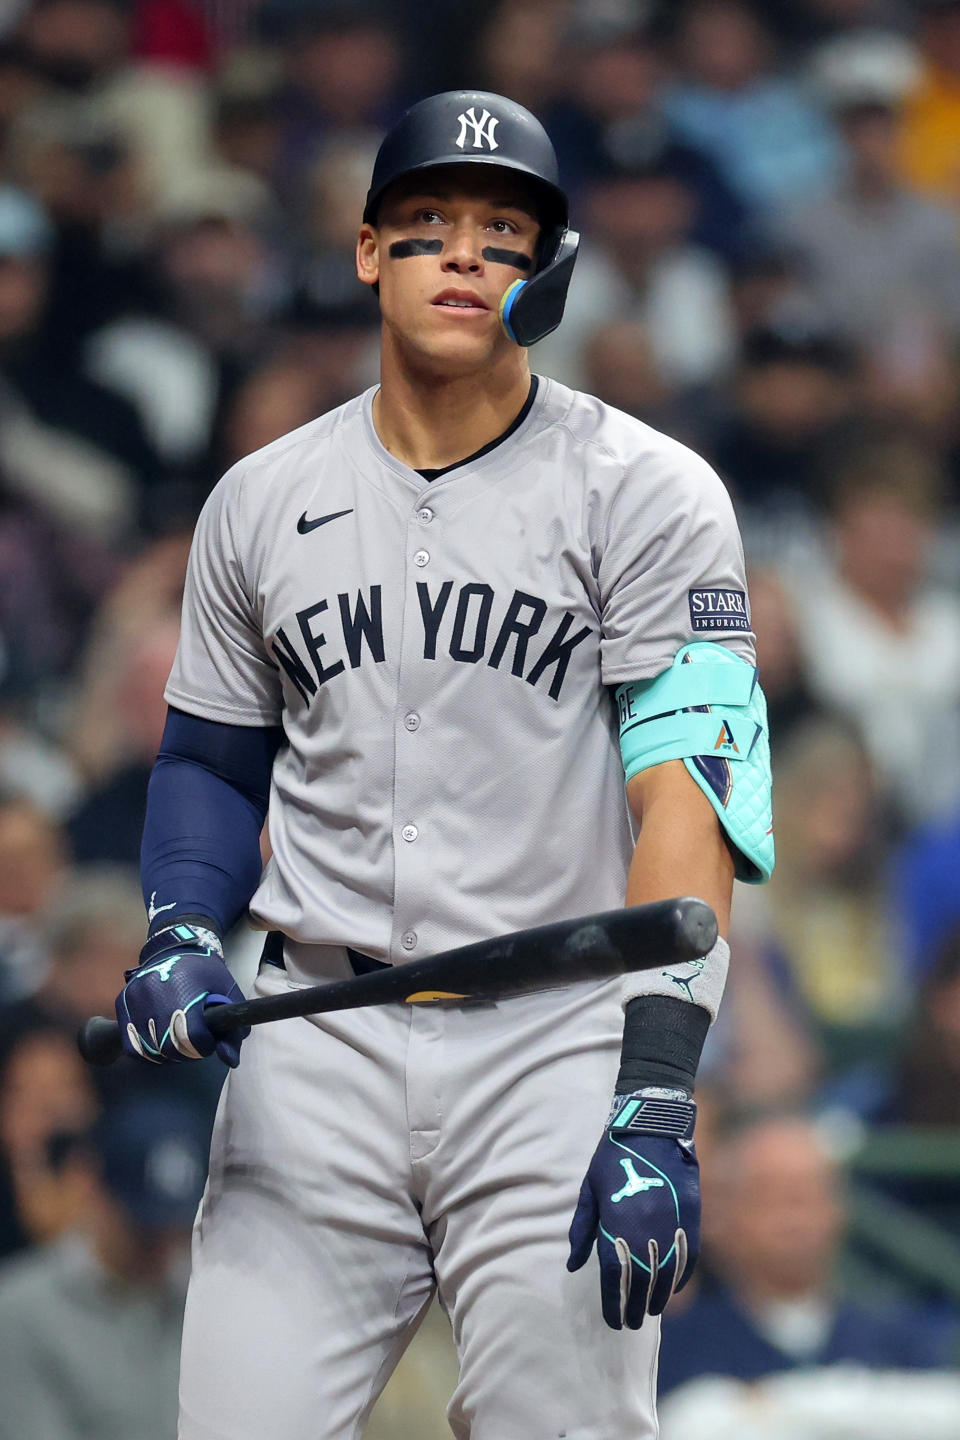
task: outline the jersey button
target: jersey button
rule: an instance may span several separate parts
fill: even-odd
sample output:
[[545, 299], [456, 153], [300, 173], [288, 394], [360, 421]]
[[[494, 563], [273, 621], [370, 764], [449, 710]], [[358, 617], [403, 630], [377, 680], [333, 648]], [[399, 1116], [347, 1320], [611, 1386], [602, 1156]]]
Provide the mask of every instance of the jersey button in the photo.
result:
[[411, 843], [417, 839], [419, 833], [417, 825], [409, 824], [403, 827], [401, 831], [402, 838], [407, 842]]
[[424, 524], [428, 524], [434, 519], [434, 513], [432, 509], [428, 507], [422, 507], [417, 512], [417, 517], [420, 522]]
[[406, 729], [411, 732], [415, 732], [419, 728], [421, 721], [419, 716], [416, 712], [411, 712], [404, 717], [404, 724]]
[[402, 948], [408, 951], [412, 950], [417, 945], [417, 932], [409, 931], [403, 934], [401, 938], [401, 944]]
[[429, 553], [425, 550], [420, 550], [415, 553], [413, 558], [416, 566], [422, 568], [428, 564], [430, 557]]

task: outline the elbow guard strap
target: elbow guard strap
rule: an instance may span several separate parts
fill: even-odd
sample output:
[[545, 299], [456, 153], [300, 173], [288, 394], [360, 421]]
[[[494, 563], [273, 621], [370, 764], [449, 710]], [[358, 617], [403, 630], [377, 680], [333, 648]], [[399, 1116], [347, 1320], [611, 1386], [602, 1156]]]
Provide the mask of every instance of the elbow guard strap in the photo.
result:
[[709, 800], [736, 851], [736, 878], [753, 884], [769, 880], [775, 861], [772, 815], [770, 754], [766, 704], [755, 668], [717, 642], [693, 642], [679, 651], [671, 667], [650, 681], [631, 682], [617, 687], [620, 743], [626, 778], [666, 761], [682, 759], [691, 776]]

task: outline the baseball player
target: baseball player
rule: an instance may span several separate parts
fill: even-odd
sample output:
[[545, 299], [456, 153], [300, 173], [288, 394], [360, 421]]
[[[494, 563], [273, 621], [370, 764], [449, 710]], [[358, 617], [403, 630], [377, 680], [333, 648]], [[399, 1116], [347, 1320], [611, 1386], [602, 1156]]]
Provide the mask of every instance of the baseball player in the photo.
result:
[[[739, 535], [726, 491], [702, 459], [634, 419], [529, 371], [528, 347], [558, 325], [577, 248], [549, 139], [532, 114], [499, 95], [459, 91], [427, 98], [404, 116], [379, 149], [357, 245], [358, 278], [380, 293], [383, 373], [377, 387], [238, 463], [208, 498], [194, 537], [166, 731], [153, 775], [141, 857], [150, 937], [116, 1004], [127, 1049], [149, 1062], [184, 1062], [216, 1050], [235, 1068], [244, 1034], [216, 1041], [203, 1022], [205, 1004], [240, 997], [221, 957], [221, 937], [245, 910], [268, 933], [257, 993], [330, 981], [510, 931], [629, 903], [695, 893], [713, 905], [725, 933], [733, 877], [764, 879], [773, 864], [765, 707], [756, 679]], [[356, 1436], [436, 1289], [450, 1318], [461, 1367], [448, 1418], [457, 1440], [653, 1440], [659, 1314], [696, 1263], [700, 1219], [692, 1092], [700, 1051], [723, 988], [729, 950], [722, 939], [704, 961], [487, 1004], [396, 1005], [285, 1021], [257, 1029], [224, 1088], [196, 1235], [181, 1368], [181, 1440], [345, 1440]], [[262, 876], [258, 838], [267, 815], [273, 855]]]

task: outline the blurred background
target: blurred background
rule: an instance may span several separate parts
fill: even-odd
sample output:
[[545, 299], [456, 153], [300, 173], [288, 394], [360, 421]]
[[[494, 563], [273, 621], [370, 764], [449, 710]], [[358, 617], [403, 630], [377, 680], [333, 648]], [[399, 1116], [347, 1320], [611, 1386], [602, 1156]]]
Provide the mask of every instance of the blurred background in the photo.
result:
[[[71, 1042], [79, 1018], [111, 1007], [120, 976], [141, 945], [145, 920], [135, 871], [147, 776], [160, 733], [190, 530], [203, 498], [231, 462], [377, 381], [377, 308], [354, 274], [353, 245], [375, 150], [385, 128], [421, 95], [461, 85], [498, 90], [534, 109], [554, 136], [583, 244], [563, 326], [532, 353], [534, 369], [595, 394], [705, 453], [733, 492], [745, 538], [761, 670], [771, 709], [779, 864], [771, 886], [737, 891], [728, 997], [703, 1061], [699, 1134], [706, 1204], [704, 1263], [663, 1323], [662, 1440], [958, 1440], [960, 1422], [960, 0], [504, 0], [0, 0], [0, 1394], [0, 1440], [172, 1440], [185, 1236], [203, 1177], [204, 1147], [222, 1075], [216, 1060], [175, 1072], [85, 1071]], [[455, 1365], [442, 1314], [432, 1313], [374, 1415], [369, 1440], [440, 1440]], [[234, 935], [230, 955], [243, 983], [253, 974], [257, 938]]]

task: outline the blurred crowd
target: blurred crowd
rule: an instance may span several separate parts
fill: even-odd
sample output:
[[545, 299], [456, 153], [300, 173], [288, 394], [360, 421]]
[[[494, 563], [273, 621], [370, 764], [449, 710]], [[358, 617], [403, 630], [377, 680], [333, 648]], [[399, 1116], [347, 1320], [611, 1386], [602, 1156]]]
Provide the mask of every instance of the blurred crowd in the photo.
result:
[[[216, 1060], [161, 1079], [128, 1066], [93, 1076], [77, 1061], [71, 1033], [87, 1013], [106, 1012], [145, 929], [135, 867], [149, 770], [160, 734], [190, 530], [205, 496], [230, 463], [377, 381], [377, 302], [354, 278], [353, 246], [374, 155], [384, 129], [421, 95], [459, 85], [500, 91], [534, 109], [553, 135], [583, 244], [563, 326], [532, 352], [533, 366], [686, 441], [714, 463], [738, 504], [773, 739], [778, 869], [768, 888], [736, 887], [731, 984], [702, 1066], [707, 1249], [696, 1291], [667, 1318], [663, 1350], [664, 1438], [939, 1440], [960, 1433], [956, 1327], [960, 1308], [960, 44], [960, 0], [460, 0], [0, 0], [0, 1279], [0, 1438], [173, 1440], [172, 1390], [186, 1232], [221, 1074]], [[370, 1433], [429, 1440], [446, 1432], [422, 1407], [434, 1384], [413, 1356]], [[111, 1384], [118, 1352], [144, 1359], [142, 1384]], [[239, 935], [232, 954], [247, 978], [256, 941]], [[864, 1388], [863, 1366], [898, 1375], [888, 1394], [879, 1374]]]

